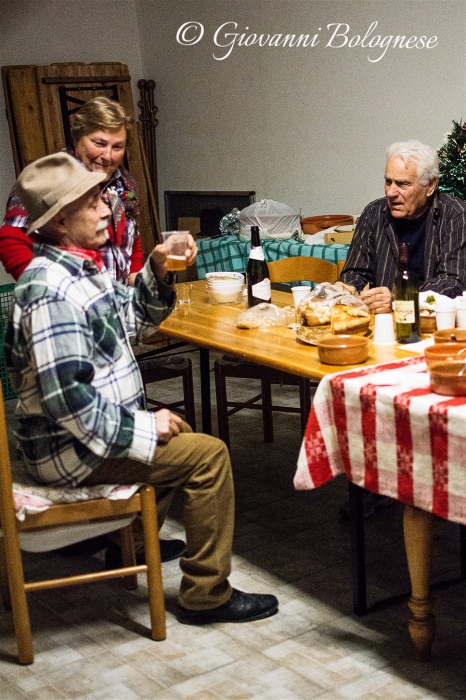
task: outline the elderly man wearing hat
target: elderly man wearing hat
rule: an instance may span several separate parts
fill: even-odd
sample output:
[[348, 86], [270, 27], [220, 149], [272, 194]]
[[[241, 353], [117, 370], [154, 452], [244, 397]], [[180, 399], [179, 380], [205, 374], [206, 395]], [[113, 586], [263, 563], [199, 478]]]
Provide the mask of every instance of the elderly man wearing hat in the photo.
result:
[[[17, 409], [19, 450], [31, 475], [40, 483], [59, 485], [88, 485], [100, 483], [151, 483], [157, 488], [158, 506], [162, 519], [174, 487], [183, 491], [183, 517], [188, 546], [180, 562], [182, 573], [177, 619], [186, 624], [252, 621], [277, 613], [278, 601], [273, 595], [244, 593], [232, 588], [229, 582], [234, 515], [234, 498], [230, 460], [225, 444], [212, 436], [194, 432], [176, 415], [165, 409], [152, 413], [145, 411], [142, 381], [127, 335], [151, 333], [169, 313], [175, 302], [172, 274], [167, 272], [165, 246], [157, 244], [132, 288], [112, 280], [102, 264], [97, 249], [104, 244], [110, 211], [101, 198], [99, 184], [106, 174], [87, 171], [67, 153], [57, 153], [35, 161], [23, 170], [16, 184], [31, 221], [28, 231], [39, 230], [39, 242], [34, 244], [35, 256], [16, 284], [14, 306], [5, 344], [5, 354], [12, 381], [19, 394]], [[197, 249], [191, 237], [186, 250], [187, 264], [193, 264]]]

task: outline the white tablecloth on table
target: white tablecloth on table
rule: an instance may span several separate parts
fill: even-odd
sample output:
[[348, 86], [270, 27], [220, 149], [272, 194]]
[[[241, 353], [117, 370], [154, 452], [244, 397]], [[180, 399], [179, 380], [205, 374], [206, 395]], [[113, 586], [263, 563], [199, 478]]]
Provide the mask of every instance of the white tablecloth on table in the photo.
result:
[[352, 370], [328, 375], [322, 379], [317, 390], [301, 447], [294, 484], [297, 489], [314, 489], [343, 472], [357, 485], [418, 507], [450, 520], [466, 524], [466, 397], [447, 397], [432, 393], [423, 356], [386, 364]]

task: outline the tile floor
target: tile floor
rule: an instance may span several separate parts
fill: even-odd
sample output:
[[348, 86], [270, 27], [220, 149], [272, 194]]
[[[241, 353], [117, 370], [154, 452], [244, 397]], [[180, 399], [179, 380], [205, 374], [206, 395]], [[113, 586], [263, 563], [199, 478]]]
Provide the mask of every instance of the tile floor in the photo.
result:
[[[0, 617], [0, 700], [183, 700], [311, 700], [430, 700], [466, 698], [466, 622], [464, 612], [464, 583], [457, 584], [436, 594], [437, 635], [430, 663], [414, 662], [407, 632], [407, 606], [405, 601], [359, 618], [351, 613], [350, 559], [348, 526], [339, 516], [339, 509], [346, 497], [346, 481], [341, 478], [314, 492], [295, 492], [291, 483], [300, 442], [298, 415], [275, 414], [275, 443], [263, 445], [259, 412], [238, 413], [232, 420], [232, 458], [236, 487], [237, 515], [231, 583], [244, 590], [276, 593], [281, 604], [278, 616], [244, 625], [216, 625], [199, 628], [180, 625], [173, 616], [180, 577], [177, 561], [163, 564], [168, 630], [166, 642], [152, 642], [145, 632], [148, 616], [143, 580], [137, 592], [125, 592], [118, 581], [30, 594], [36, 656], [33, 666], [21, 666], [16, 663], [11, 613], [4, 611]], [[366, 523], [369, 603], [409, 589], [402, 542], [401, 507], [396, 504], [378, 512]], [[458, 528], [451, 523], [437, 521], [434, 577], [455, 577], [458, 573]], [[25, 556], [25, 568], [31, 576], [36, 571], [87, 570], [88, 556], [68, 557], [52, 553]], [[176, 500], [169, 520], [164, 527], [164, 536], [183, 537]], [[294, 401], [295, 389], [277, 387], [281, 397]], [[241, 393], [247, 388], [239, 381], [234, 389]], [[164, 391], [175, 391], [166, 381]], [[155, 385], [160, 396], [163, 384]]]

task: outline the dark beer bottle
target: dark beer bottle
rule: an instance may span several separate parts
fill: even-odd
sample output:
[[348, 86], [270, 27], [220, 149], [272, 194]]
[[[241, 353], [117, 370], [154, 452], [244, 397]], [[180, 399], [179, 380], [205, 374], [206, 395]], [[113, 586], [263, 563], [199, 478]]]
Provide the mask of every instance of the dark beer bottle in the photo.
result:
[[251, 226], [251, 246], [247, 268], [248, 307], [250, 307], [263, 302], [271, 303], [271, 288], [268, 267], [264, 257], [264, 252], [260, 243], [259, 226]]

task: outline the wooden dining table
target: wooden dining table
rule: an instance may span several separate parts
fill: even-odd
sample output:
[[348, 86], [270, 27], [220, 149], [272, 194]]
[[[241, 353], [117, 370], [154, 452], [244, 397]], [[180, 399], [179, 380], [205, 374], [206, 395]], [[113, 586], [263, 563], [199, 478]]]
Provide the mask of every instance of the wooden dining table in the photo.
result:
[[428, 369], [424, 357], [419, 356], [376, 366], [363, 368], [327, 376], [320, 382], [315, 395], [301, 446], [294, 483], [296, 489], [315, 489], [340, 474], [346, 474], [351, 483], [367, 488], [376, 493], [394, 498], [405, 504], [404, 513], [405, 546], [412, 587], [409, 605], [411, 613], [408, 627], [419, 659], [429, 659], [434, 635], [433, 601], [430, 592], [430, 581], [434, 515], [460, 524], [460, 539], [464, 550], [464, 529], [466, 525], [466, 490], [464, 486], [466, 474], [466, 437], [464, 427], [466, 420], [466, 396], [445, 396], [432, 392]]
[[[369, 356], [365, 363], [351, 366], [326, 365], [320, 362], [316, 347], [298, 340], [295, 331], [284, 326], [275, 326], [251, 329], [241, 329], [236, 326], [236, 320], [239, 313], [247, 308], [246, 303], [213, 305], [209, 303], [204, 280], [192, 282], [191, 303], [181, 305], [159, 326], [162, 332], [179, 341], [195, 345], [200, 351], [201, 396], [202, 406], [202, 426], [204, 432], [211, 434], [211, 403], [209, 351], [218, 351], [313, 380], [320, 380], [327, 375], [357, 367], [362, 368], [412, 357], [419, 354], [394, 346], [376, 346], [370, 343]], [[349, 480], [350, 502], [350, 524], [352, 559], [351, 571], [353, 590], [353, 611], [360, 616], [367, 612], [364, 525], [362, 503], [364, 490]], [[292, 304], [292, 294], [288, 291], [272, 290], [272, 304], [283, 307]], [[414, 543], [418, 537], [415, 519], [411, 519], [414, 525], [407, 538]]]
[[[245, 300], [239, 304], [223, 304], [215, 305], [209, 303], [204, 280], [192, 282], [191, 303], [179, 305], [175, 313], [171, 314], [160, 326], [160, 331], [173, 338], [199, 347], [201, 355], [202, 426], [204, 432], [211, 433], [210, 379], [209, 360], [209, 350], [224, 352], [240, 358], [313, 380], [319, 380], [327, 374], [346, 369], [352, 366], [338, 366], [321, 364], [316, 347], [302, 342], [297, 339], [295, 331], [284, 326], [274, 326], [251, 329], [241, 329], [236, 327], [236, 319], [239, 313], [247, 308]], [[368, 359], [363, 365], [372, 365], [412, 356], [412, 352], [405, 351], [393, 346], [374, 346], [371, 342]], [[292, 294], [288, 291], [279, 291], [272, 289], [272, 304], [283, 307], [292, 304]]]

